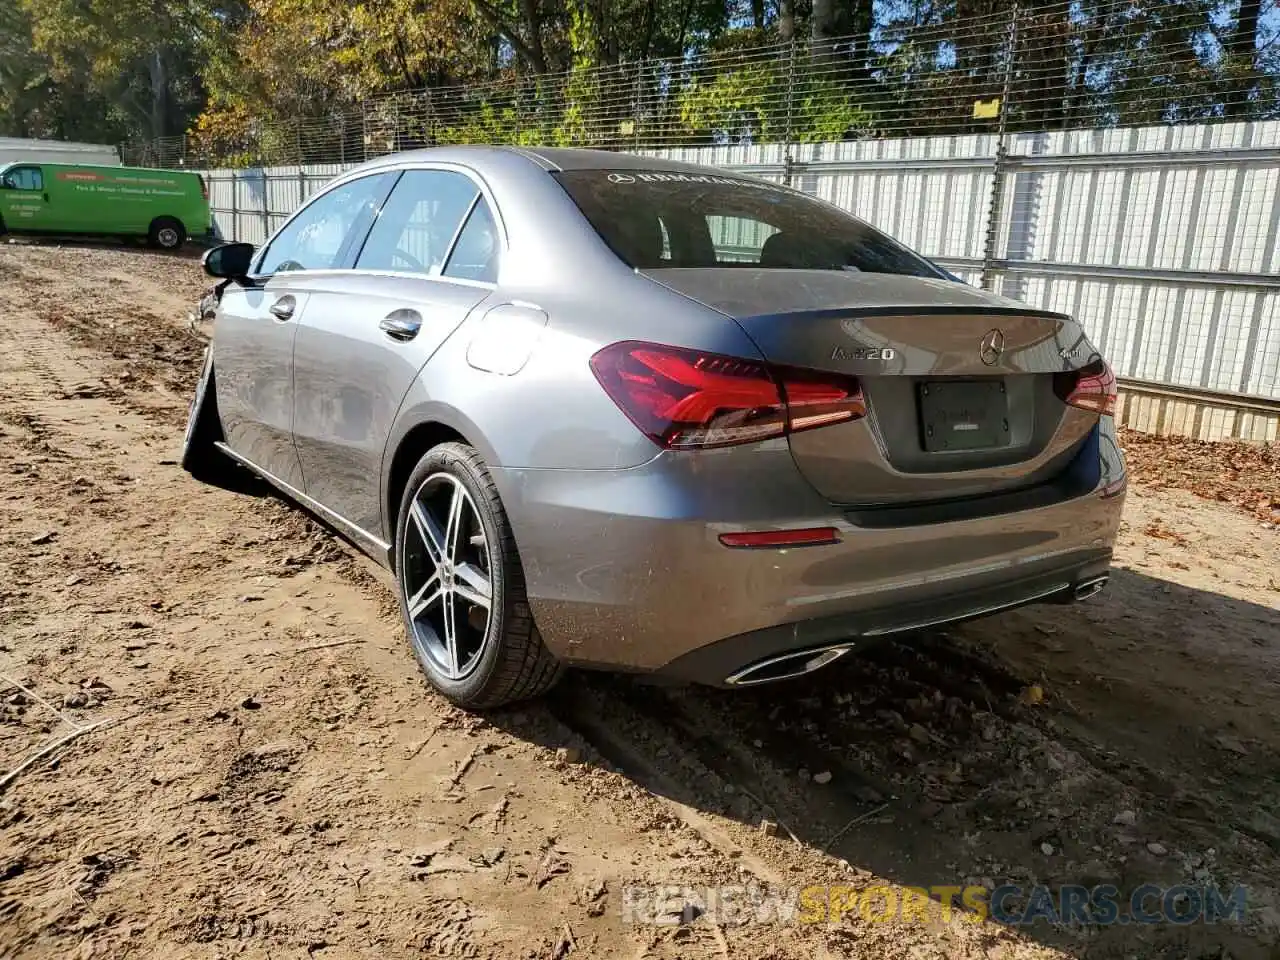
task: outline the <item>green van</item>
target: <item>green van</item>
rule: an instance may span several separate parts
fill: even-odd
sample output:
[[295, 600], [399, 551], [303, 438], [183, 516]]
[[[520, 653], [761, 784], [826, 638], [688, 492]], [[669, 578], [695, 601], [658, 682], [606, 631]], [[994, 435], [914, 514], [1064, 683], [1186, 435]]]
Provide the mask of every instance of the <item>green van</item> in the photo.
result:
[[99, 236], [145, 237], [151, 245], [165, 249], [178, 249], [189, 236], [211, 236], [212, 226], [207, 186], [197, 173], [158, 169], [45, 163], [14, 162], [0, 167], [0, 234], [79, 234]]

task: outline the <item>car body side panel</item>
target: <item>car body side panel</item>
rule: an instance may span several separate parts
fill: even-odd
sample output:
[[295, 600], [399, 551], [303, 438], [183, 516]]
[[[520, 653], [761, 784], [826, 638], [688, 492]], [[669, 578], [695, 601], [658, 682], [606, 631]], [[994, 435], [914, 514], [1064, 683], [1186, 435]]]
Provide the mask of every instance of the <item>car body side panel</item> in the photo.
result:
[[[309, 285], [311, 296], [294, 345], [294, 436], [308, 495], [357, 526], [376, 535], [384, 525], [377, 480], [396, 414], [423, 366], [477, 304], [490, 293], [486, 287], [411, 276], [391, 276], [335, 271], [312, 273]], [[396, 341], [379, 327], [381, 320], [399, 311], [422, 317], [418, 334], [409, 341]]]

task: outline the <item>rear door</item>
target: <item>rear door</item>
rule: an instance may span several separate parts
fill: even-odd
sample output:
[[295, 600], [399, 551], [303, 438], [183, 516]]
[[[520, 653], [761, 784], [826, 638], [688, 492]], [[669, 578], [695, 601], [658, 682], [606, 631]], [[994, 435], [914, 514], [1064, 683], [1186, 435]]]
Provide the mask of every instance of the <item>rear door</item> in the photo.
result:
[[350, 523], [371, 534], [381, 530], [380, 470], [392, 423], [406, 393], [428, 359], [496, 285], [500, 239], [492, 211], [475, 180], [457, 169], [411, 169], [402, 173], [361, 248], [352, 254], [353, 270], [318, 278], [298, 332], [294, 355], [294, 435], [309, 496]]
[[232, 285], [224, 292], [216, 322], [214, 357], [218, 406], [227, 442], [231, 449], [298, 491], [306, 489], [293, 437], [294, 393], [294, 338], [316, 290], [323, 289], [357, 237], [362, 237], [393, 178], [387, 174], [376, 174], [349, 181], [317, 196], [272, 238], [255, 263], [255, 275], [246, 285]]
[[46, 172], [40, 165], [26, 164], [8, 168], [0, 181], [0, 216], [9, 229], [15, 231], [53, 231], [62, 228], [47, 189]]

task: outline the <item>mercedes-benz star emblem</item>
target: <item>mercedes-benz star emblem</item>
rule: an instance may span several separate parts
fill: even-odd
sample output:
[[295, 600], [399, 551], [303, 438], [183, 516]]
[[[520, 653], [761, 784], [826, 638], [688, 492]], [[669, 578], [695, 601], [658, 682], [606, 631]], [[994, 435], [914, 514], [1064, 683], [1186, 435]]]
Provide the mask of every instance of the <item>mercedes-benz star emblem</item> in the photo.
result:
[[623, 184], [635, 182], [635, 178], [631, 175], [620, 173], [610, 173], [608, 176], [608, 181], [615, 184]]
[[980, 344], [980, 358], [985, 365], [992, 366], [1000, 360], [1005, 348], [1005, 336], [1002, 330], [996, 328], [988, 332], [983, 338]]

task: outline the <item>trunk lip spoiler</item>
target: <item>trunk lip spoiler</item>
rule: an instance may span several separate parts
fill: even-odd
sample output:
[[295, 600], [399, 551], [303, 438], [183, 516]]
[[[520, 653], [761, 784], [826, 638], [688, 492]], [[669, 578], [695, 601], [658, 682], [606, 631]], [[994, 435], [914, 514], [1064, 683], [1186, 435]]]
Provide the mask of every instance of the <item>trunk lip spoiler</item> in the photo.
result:
[[[814, 320], [882, 316], [919, 316], [936, 315], [961, 316], [1024, 317], [1074, 322], [1075, 318], [1068, 314], [1015, 303], [932, 304], [924, 303], [879, 304], [830, 306], [758, 313], [736, 312], [723, 305], [718, 306], [668, 282], [660, 275], [667, 269], [679, 270], [683, 268], [636, 269], [635, 274], [659, 285], [679, 296], [735, 321], [765, 320], [798, 315]], [[790, 271], [804, 274], [812, 271]]]

